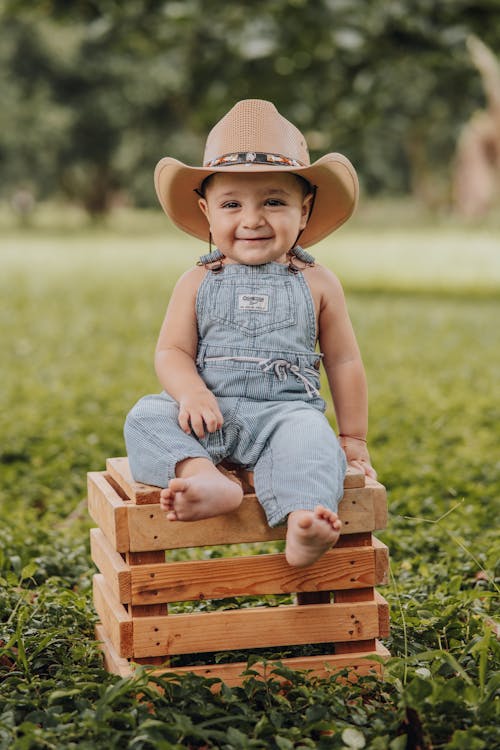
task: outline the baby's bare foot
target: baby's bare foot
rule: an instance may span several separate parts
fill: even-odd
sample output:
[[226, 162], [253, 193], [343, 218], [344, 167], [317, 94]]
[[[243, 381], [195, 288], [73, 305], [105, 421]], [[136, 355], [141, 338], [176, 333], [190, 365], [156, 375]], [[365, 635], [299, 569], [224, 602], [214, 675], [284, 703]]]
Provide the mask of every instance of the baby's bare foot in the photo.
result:
[[186, 477], [178, 477], [171, 480], [168, 487], [162, 490], [160, 496], [160, 505], [170, 521], [194, 521], [229, 513], [240, 505], [243, 495], [241, 486], [217, 471], [209, 471]]
[[294, 511], [288, 515], [288, 525], [285, 551], [287, 562], [294, 567], [306, 567], [312, 564], [318, 559], [331, 547], [336, 544], [340, 535], [341, 522], [336, 513], [318, 504], [314, 511]]

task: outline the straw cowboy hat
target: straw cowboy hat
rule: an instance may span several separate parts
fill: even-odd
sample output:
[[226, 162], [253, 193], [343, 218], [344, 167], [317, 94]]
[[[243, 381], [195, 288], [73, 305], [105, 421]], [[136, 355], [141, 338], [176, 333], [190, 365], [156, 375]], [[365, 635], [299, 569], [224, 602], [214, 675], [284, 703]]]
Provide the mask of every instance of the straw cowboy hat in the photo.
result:
[[279, 171], [297, 173], [317, 188], [314, 206], [307, 224], [300, 237], [300, 246], [307, 247], [322, 239], [343, 224], [352, 214], [356, 206], [359, 191], [356, 173], [350, 161], [340, 153], [329, 153], [311, 164], [305, 138], [297, 128], [280, 114], [272, 103], [264, 100], [250, 99], [238, 102], [211, 130], [207, 139], [202, 167], [191, 167], [171, 157], [162, 158], [156, 166], [154, 178], [157, 195], [165, 212], [179, 228], [203, 240], [207, 240], [209, 235], [208, 222], [198, 205], [199, 197], [196, 192], [205, 178], [211, 174], [229, 172], [274, 172]]

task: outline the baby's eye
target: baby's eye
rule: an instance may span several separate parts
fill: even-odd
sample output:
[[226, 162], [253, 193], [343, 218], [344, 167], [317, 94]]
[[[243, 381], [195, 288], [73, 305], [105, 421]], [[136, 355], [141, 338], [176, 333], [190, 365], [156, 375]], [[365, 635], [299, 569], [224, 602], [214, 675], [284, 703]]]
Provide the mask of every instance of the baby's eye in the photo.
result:
[[266, 200], [266, 205], [273, 207], [279, 206], [283, 206], [285, 205], [284, 201], [278, 199], [272, 198], [270, 198]]
[[240, 204], [236, 201], [227, 201], [222, 204], [222, 208], [226, 208], [233, 209], [238, 207], [239, 205]]

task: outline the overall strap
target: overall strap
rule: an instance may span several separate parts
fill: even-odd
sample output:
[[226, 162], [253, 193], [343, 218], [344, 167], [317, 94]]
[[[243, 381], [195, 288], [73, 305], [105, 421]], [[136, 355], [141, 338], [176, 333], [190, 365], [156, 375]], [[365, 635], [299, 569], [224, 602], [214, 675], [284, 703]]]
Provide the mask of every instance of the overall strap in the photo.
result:
[[295, 256], [299, 260], [300, 260], [309, 265], [313, 265], [315, 262], [315, 258], [308, 252], [298, 245], [296, 245], [291, 251], [291, 255]]
[[217, 273], [223, 270], [223, 261], [225, 257], [223, 253], [217, 249], [201, 256], [197, 262], [197, 266], [203, 266], [207, 269]]
[[[315, 262], [315, 258], [300, 246], [296, 245], [293, 249], [288, 252], [287, 256], [289, 261], [288, 264], [288, 268], [291, 273], [296, 274], [305, 267], [314, 266]], [[304, 264], [304, 266], [300, 267], [296, 265], [295, 260], [297, 260]]]

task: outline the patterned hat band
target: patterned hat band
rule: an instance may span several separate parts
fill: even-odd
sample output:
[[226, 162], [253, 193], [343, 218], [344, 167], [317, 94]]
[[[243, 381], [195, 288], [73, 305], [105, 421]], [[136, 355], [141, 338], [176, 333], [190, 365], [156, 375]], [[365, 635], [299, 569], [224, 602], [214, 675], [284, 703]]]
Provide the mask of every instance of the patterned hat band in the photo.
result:
[[307, 165], [295, 159], [278, 154], [258, 152], [239, 152], [235, 153], [229, 153], [216, 158], [209, 161], [204, 164], [205, 169], [218, 166], [231, 166], [237, 164], [266, 164], [272, 166], [303, 167]]

